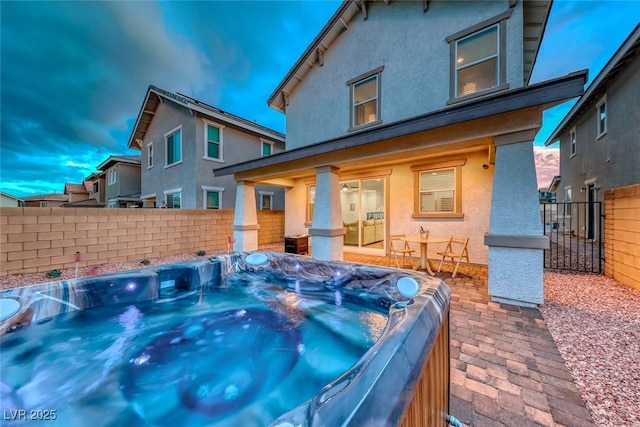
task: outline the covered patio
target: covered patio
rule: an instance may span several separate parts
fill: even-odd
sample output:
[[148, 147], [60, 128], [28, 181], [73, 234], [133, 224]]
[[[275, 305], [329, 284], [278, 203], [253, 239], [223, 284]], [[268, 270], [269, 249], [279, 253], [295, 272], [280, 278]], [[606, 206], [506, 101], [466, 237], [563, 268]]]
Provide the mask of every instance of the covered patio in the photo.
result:
[[[543, 302], [542, 283], [543, 250], [549, 245], [541, 226], [532, 142], [541, 124], [543, 110], [561, 101], [581, 95], [587, 72], [579, 72], [567, 76], [458, 105], [428, 114], [351, 133], [342, 137], [289, 150], [279, 154], [214, 170], [216, 176], [233, 174], [238, 184], [234, 223], [235, 251], [257, 250], [257, 220], [253, 188], [258, 183], [285, 187], [285, 235], [309, 234], [313, 257], [323, 260], [342, 260], [346, 251], [381, 256], [387, 254], [390, 234], [415, 234], [420, 227], [430, 230], [432, 235], [447, 237], [453, 234], [469, 237], [469, 251], [472, 263], [489, 266], [488, 289], [493, 301], [532, 306]], [[344, 189], [356, 188], [362, 196], [366, 183], [382, 182], [382, 196], [374, 206], [365, 210], [364, 196], [345, 204]], [[382, 243], [376, 248], [364, 247], [364, 227], [370, 216], [384, 223]], [[444, 193], [421, 191], [424, 182], [446, 175], [452, 176]], [[355, 213], [357, 236], [355, 246], [349, 233], [351, 211]]]

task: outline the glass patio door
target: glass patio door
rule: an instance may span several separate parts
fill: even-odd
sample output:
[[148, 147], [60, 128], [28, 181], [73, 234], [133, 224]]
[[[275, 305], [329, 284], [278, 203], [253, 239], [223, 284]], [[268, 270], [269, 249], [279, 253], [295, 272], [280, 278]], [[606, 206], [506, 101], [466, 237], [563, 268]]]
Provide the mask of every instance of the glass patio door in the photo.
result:
[[385, 246], [386, 224], [385, 208], [386, 204], [385, 185], [385, 178], [373, 178], [371, 179], [357, 179], [340, 182], [341, 190], [341, 202], [343, 223], [346, 231], [344, 242], [345, 247], [378, 250], [384, 250]]

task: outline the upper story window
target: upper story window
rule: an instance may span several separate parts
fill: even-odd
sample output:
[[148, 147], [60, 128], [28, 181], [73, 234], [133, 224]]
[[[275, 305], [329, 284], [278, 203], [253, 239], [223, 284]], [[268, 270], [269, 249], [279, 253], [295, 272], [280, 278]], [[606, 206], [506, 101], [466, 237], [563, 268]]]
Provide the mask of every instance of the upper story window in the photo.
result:
[[181, 130], [181, 126], [179, 126], [165, 135], [166, 145], [166, 166], [170, 166], [176, 164], [181, 163], [182, 159], [182, 145]]
[[383, 67], [378, 68], [348, 81], [347, 83], [350, 87], [351, 115], [351, 128], [355, 128], [366, 125], [377, 124], [381, 122], [380, 111], [380, 102], [381, 74]]
[[204, 120], [205, 126], [204, 156], [203, 158], [223, 162], [223, 132], [224, 126]]
[[147, 167], [149, 168], [153, 167], [153, 142], [152, 142], [147, 145]]
[[508, 88], [506, 83], [505, 50], [505, 23], [511, 13], [511, 10], [446, 38], [450, 44], [451, 52], [451, 101], [479, 94], [484, 94]]
[[98, 193], [99, 191], [99, 181], [98, 183], [97, 181], [93, 183], [93, 193]]
[[466, 159], [454, 160], [415, 166], [411, 168], [415, 175], [414, 217], [462, 217], [461, 176], [462, 166], [466, 163]]
[[111, 185], [116, 183], [116, 169], [114, 168], [107, 170], [107, 179], [108, 185]]
[[570, 143], [570, 155], [572, 156], [576, 155], [577, 149], [576, 145], [577, 145], [576, 127], [572, 128], [569, 135]]
[[599, 138], [604, 135], [607, 131], [607, 100], [605, 95], [597, 104], [596, 109], [597, 107], [597, 137]]
[[269, 156], [273, 154], [273, 147], [274, 143], [265, 140], [261, 140], [261, 156], [264, 157]]
[[202, 186], [204, 207], [206, 209], [222, 209], [222, 193], [225, 189], [222, 187], [218, 187]]

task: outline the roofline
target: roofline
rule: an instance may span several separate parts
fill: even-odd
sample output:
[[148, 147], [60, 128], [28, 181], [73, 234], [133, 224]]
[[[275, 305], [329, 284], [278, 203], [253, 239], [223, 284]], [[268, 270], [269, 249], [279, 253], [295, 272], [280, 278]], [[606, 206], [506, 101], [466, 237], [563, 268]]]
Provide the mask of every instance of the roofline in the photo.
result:
[[[329, 44], [324, 43], [326, 37], [339, 23], [347, 30], [347, 23], [344, 22], [343, 18], [347, 19], [349, 23], [353, 18], [345, 18], [345, 14], [352, 5], [354, 9], [354, 15], [363, 10], [361, 4], [368, 0], [345, 0], [327, 22], [294, 64], [268, 98], [266, 102], [272, 108], [285, 113], [286, 105], [283, 104], [281, 108], [275, 105], [278, 97], [285, 93], [285, 89], [300, 70], [304, 64], [310, 62], [321, 61], [317, 53], [321, 48], [328, 49], [333, 40], [329, 41]], [[529, 84], [534, 66], [537, 59], [542, 40], [546, 29], [553, 0], [544, 0], [547, 4], [544, 22], [538, 38], [532, 64], [527, 76], [525, 85]], [[510, 8], [513, 6], [510, 1]], [[525, 9], [527, 4], [525, 1]], [[314, 53], [316, 56], [314, 61]]]
[[535, 67], [542, 42], [545, 34], [550, 13], [554, 3], [554, 0], [550, 0], [548, 4], [547, 11], [545, 15], [545, 20], [542, 27], [534, 56], [534, 59], [531, 65], [531, 68], [527, 77], [525, 84], [527, 86], [529, 85], [533, 71]]
[[111, 163], [125, 163], [135, 165], [141, 165], [141, 155], [140, 158], [136, 160], [129, 158], [121, 156], [112, 155], [110, 156], [96, 167], [99, 170], [103, 170], [103, 166], [105, 168], [111, 167]]
[[290, 150], [270, 156], [240, 163], [213, 170], [214, 176], [223, 176], [263, 167], [272, 166], [316, 155], [363, 145], [387, 139], [429, 130], [525, 108], [548, 105], [579, 96], [583, 94], [587, 71], [583, 70], [565, 76], [526, 87], [514, 89], [501, 94], [395, 122], [310, 145]]
[[612, 56], [607, 63], [586, 90], [575, 105], [571, 109], [564, 118], [554, 130], [543, 145], [548, 146], [556, 142], [561, 134], [586, 103], [591, 100], [592, 95], [596, 92], [602, 82], [617, 65], [632, 47], [636, 43], [640, 40], [640, 23], [634, 29]]
[[20, 198], [9, 194], [5, 192], [0, 191], [0, 195], [2, 195], [9, 198], [19, 201], [20, 201], [24, 200]]
[[549, 188], [549, 192], [555, 192], [557, 188], [561, 181], [561, 177], [559, 174], [558, 176], [554, 176], [548, 188]]
[[285, 143], [285, 135], [273, 129], [252, 122], [239, 116], [229, 113], [205, 103], [178, 93], [173, 93], [152, 85], [149, 85], [145, 99], [140, 109], [128, 143], [129, 148], [135, 147], [139, 148], [133, 139], [151, 92], [160, 97], [171, 101], [193, 111], [197, 111], [223, 123], [232, 125], [258, 134], [269, 139]]
[[339, 7], [309, 45], [305, 51], [301, 54], [299, 58], [294, 64], [267, 100], [267, 105], [271, 105], [280, 94], [284, 88], [300, 67], [317, 48], [323, 39], [340, 19], [352, 2], [349, 0], [345, 0]]

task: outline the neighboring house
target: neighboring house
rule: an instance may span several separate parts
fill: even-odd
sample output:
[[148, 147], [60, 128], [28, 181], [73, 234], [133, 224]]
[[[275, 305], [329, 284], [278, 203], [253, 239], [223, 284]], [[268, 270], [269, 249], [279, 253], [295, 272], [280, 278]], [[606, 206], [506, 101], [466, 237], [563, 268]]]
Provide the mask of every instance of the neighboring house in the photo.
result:
[[96, 201], [97, 205], [106, 205], [105, 192], [105, 171], [100, 172], [95, 172], [91, 174], [84, 179], [85, 183], [89, 183], [88, 184], [90, 191], [90, 198]]
[[0, 207], [19, 207], [24, 205], [23, 200], [6, 193], [2, 192], [0, 192]]
[[68, 202], [68, 194], [53, 193], [55, 194], [46, 194], [30, 196], [22, 198], [25, 207], [60, 207]]
[[119, 208], [142, 207], [143, 203], [141, 199], [141, 159], [139, 155], [111, 155], [96, 168], [103, 172], [106, 177], [105, 182], [104, 196], [107, 208]]
[[[416, 235], [421, 226], [436, 236], [462, 235], [470, 237], [471, 262], [489, 265], [489, 294], [497, 301], [529, 305], [543, 303], [543, 251], [550, 243], [542, 232], [532, 142], [542, 123], [544, 109], [584, 93], [585, 71], [529, 86], [529, 81], [552, 2], [506, 0], [478, 2], [425, 1], [419, 2], [344, 1], [268, 99], [269, 106], [286, 114], [287, 152], [215, 170], [216, 176], [233, 175], [238, 182], [238, 204], [246, 209], [234, 211], [235, 250], [257, 250], [256, 213], [250, 210], [254, 184], [279, 184], [286, 187], [285, 234], [310, 233], [313, 256], [320, 259], [342, 259], [344, 250], [388, 254], [390, 234]], [[430, 244], [430, 253], [440, 248]]]
[[604, 191], [640, 183], [640, 25], [638, 25], [615, 53], [578, 101], [548, 138], [544, 145], [560, 142], [560, 176], [554, 178], [552, 185], [557, 194], [557, 202], [585, 202], [589, 208], [579, 211], [575, 205], [571, 212], [566, 211], [563, 221], [566, 225], [565, 231], [589, 239], [600, 240], [598, 220], [599, 211], [592, 206], [604, 201]]
[[68, 194], [68, 203], [74, 203], [86, 201], [90, 198], [90, 193], [88, 187], [88, 183], [83, 182], [83, 184], [65, 183], [64, 188], [64, 194]]
[[[235, 209], [236, 183], [232, 177], [215, 177], [211, 170], [256, 158], [264, 157], [284, 151], [284, 136], [280, 133], [180, 94], [168, 92], [153, 86], [149, 86], [129, 142], [129, 148], [140, 150], [142, 154], [142, 182], [141, 192], [145, 207], [160, 207], [165, 201], [170, 208], [203, 209]], [[284, 190], [280, 188], [257, 186], [255, 196], [258, 209], [284, 209]]]

